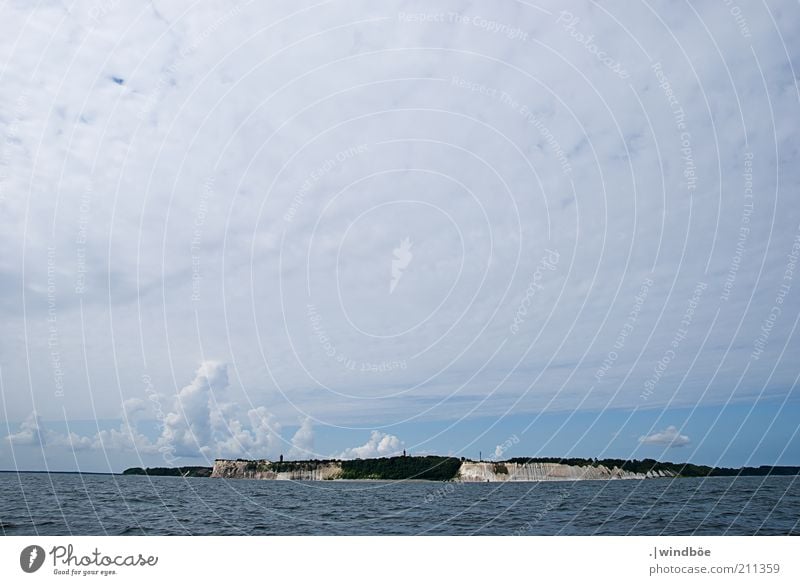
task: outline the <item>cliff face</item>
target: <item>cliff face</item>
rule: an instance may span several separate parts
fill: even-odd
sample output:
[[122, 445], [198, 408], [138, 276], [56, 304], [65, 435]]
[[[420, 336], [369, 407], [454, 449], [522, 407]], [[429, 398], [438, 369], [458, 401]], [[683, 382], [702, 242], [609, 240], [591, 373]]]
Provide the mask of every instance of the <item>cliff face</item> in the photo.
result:
[[463, 462], [459, 470], [458, 480], [465, 482], [539, 481], [609, 480], [618, 479], [644, 479], [675, 476], [670, 472], [666, 471], [648, 472], [647, 474], [624, 471], [616, 467], [610, 469], [602, 465], [582, 467], [556, 463], [531, 463], [521, 464], [511, 463], [473, 462]]
[[[645, 479], [663, 477], [674, 477], [673, 473], [666, 471], [648, 472], [647, 474], [624, 471], [616, 467], [611, 468], [601, 465], [585, 467], [555, 463], [524, 463], [462, 462], [453, 480], [465, 482], [543, 481], [607, 480], [626, 479]], [[271, 462], [267, 460], [227, 460], [219, 459], [215, 461], [211, 477], [217, 478], [309, 481], [342, 479], [342, 463], [337, 461], [315, 462]]]
[[305, 464], [298, 462], [291, 464], [278, 464], [265, 460], [230, 460], [216, 459], [211, 474], [211, 478], [247, 479], [280, 480], [308, 481], [337, 479], [341, 477], [341, 465], [337, 463], [311, 464]]

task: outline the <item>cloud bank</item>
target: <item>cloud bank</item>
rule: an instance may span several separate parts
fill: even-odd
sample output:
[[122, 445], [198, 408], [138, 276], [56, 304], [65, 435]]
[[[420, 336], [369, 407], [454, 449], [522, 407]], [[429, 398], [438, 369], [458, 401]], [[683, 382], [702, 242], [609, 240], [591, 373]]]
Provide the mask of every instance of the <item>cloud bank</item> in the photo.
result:
[[[167, 463], [173, 463], [182, 458], [202, 458], [209, 461], [217, 457], [248, 457], [252, 458], [275, 457], [284, 444], [280, 436], [281, 426], [265, 407], [250, 408], [240, 417], [240, 407], [227, 401], [226, 394], [229, 384], [226, 364], [215, 361], [204, 361], [197, 370], [194, 379], [182, 388], [171, 400], [172, 408], [162, 415], [159, 435], [151, 439], [136, 426], [139, 419], [147, 417], [149, 406], [143, 401], [135, 399], [126, 400], [122, 423], [117, 429], [101, 430], [91, 436], [43, 430], [40, 417], [34, 412], [21, 424], [18, 431], [10, 434], [6, 438], [12, 445], [23, 446], [59, 447], [77, 451], [89, 450], [104, 451], [132, 451], [142, 456], [159, 454]], [[313, 447], [313, 430], [310, 420], [306, 419], [291, 441], [294, 454], [309, 456]]]
[[[396, 450], [394, 425], [437, 423], [438, 430], [455, 421], [560, 412], [681, 408], [770, 403], [796, 398], [798, 341], [800, 228], [798, 145], [800, 6], [787, 0], [743, 7], [737, 16], [723, 3], [480, 3], [395, 0], [321, 5], [302, 1], [212, 5], [187, 2], [112, 2], [66, 8], [59, 3], [5, 3], [0, 12], [0, 262], [0, 370], [13, 446], [65, 441], [84, 449], [105, 445], [158, 454], [220, 456], [311, 451], [313, 428], [384, 434], [348, 451]], [[51, 438], [36, 419], [114, 422], [112, 428]], [[302, 422], [294, 441], [280, 433]], [[190, 384], [185, 376], [203, 363]]]

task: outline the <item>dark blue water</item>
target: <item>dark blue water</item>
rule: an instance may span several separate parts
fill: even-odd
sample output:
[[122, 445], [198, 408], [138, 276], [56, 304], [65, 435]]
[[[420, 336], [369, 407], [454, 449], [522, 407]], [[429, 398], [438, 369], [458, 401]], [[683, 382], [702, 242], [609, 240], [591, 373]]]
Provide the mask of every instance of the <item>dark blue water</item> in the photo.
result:
[[529, 483], [464, 484], [421, 482], [292, 482], [153, 477], [26, 474], [0, 473], [0, 534], [81, 535], [248, 535], [388, 534], [505, 535], [771, 535], [800, 534], [800, 477], [687, 478], [638, 481], [596, 481]]

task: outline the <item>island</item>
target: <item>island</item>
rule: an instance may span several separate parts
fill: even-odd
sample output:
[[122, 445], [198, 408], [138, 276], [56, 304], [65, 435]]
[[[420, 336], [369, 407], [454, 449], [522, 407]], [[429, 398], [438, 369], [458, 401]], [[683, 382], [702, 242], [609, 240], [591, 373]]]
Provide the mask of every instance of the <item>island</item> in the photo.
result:
[[502, 461], [476, 461], [464, 458], [431, 455], [423, 456], [403, 456], [342, 460], [337, 459], [285, 461], [234, 459], [216, 459], [213, 468], [198, 466], [171, 468], [128, 468], [122, 475], [135, 475], [270, 480], [314, 481], [335, 480], [404, 480], [478, 482], [520, 482], [598, 480], [637, 480], [686, 477], [800, 475], [800, 466], [767, 466], [734, 468], [714, 467], [684, 463], [661, 462], [651, 459], [635, 460], [538, 457], [534, 458], [517, 457]]
[[163, 467], [145, 468], [137, 467], [129, 468], [123, 471], [123, 475], [140, 475], [163, 476], [188, 477], [210, 477], [212, 473], [212, 468], [203, 466], [189, 466], [173, 468]]

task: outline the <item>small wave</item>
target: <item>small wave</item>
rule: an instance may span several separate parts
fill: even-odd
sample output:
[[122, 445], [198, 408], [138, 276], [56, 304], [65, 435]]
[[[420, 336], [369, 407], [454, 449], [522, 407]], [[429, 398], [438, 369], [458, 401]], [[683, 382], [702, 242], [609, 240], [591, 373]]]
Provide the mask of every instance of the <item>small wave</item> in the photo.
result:
[[34, 522], [33, 525], [37, 527], [44, 526], [55, 524], [57, 522], [50, 520], [42, 520], [44, 521]]
[[[137, 496], [127, 496], [123, 497], [123, 501], [127, 504], [147, 503], [146, 504], [152, 503], [153, 499], [145, 497]], [[116, 495], [109, 501], [116, 501], [120, 498]]]
[[144, 535], [145, 531], [141, 527], [137, 526], [129, 526], [118, 532], [117, 531], [117, 535], [121, 536], [135, 534], [140, 535]]

